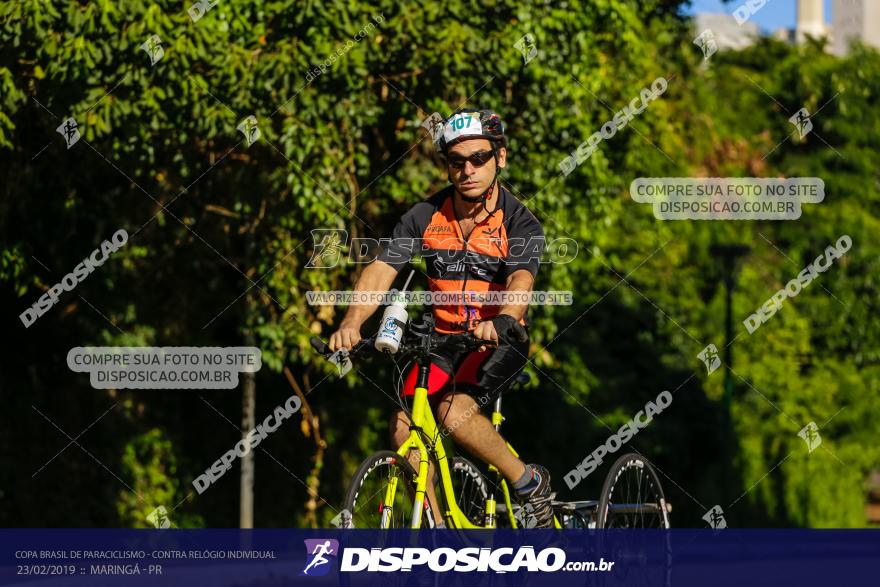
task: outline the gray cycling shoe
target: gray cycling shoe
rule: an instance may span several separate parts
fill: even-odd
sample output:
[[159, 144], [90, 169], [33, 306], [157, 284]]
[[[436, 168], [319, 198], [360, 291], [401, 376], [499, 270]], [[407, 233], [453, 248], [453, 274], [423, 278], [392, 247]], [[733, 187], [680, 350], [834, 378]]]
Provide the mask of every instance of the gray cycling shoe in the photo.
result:
[[522, 491], [514, 491], [514, 496], [522, 506], [515, 515], [520, 526], [524, 528], [553, 528], [554, 524], [551, 503], [554, 496], [550, 487], [550, 474], [543, 466], [529, 464], [533, 472], [533, 479], [537, 477], [537, 484], [531, 483]]

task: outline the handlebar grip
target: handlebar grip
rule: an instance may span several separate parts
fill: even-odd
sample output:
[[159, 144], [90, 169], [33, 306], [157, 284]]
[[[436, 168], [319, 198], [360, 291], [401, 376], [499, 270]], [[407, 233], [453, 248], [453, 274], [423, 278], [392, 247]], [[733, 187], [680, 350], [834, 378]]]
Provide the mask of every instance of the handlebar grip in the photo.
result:
[[475, 337], [470, 333], [463, 333], [461, 334], [454, 334], [446, 335], [441, 344], [458, 347], [458, 348], [469, 351], [477, 351], [481, 346], [485, 346], [488, 348], [494, 348], [496, 345], [491, 341], [483, 340]]
[[314, 350], [320, 354], [325, 355], [330, 354], [330, 351], [326, 343], [317, 337], [313, 337], [310, 339], [310, 343]]

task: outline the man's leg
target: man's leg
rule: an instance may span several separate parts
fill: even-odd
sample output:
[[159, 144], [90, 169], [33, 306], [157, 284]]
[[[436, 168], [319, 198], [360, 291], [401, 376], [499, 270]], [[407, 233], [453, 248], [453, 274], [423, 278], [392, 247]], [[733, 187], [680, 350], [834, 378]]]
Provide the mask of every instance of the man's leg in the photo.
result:
[[[402, 445], [410, 436], [410, 431], [409, 429], [410, 421], [406, 414], [403, 410], [399, 410], [392, 415], [390, 423], [390, 429], [392, 444], [396, 449]], [[433, 483], [434, 469], [433, 461], [429, 461], [428, 466], [428, 482], [426, 488], [426, 494], [433, 513], [435, 524], [443, 523], [443, 517], [435, 492], [435, 488]], [[410, 450], [407, 459], [418, 472], [420, 455], [418, 450]]]
[[523, 504], [521, 522], [524, 527], [538, 527], [553, 528], [552, 496], [549, 474], [545, 468], [538, 465], [526, 465], [511, 453], [504, 440], [487, 418], [480, 413], [477, 402], [469, 395], [462, 393], [447, 393], [441, 400], [437, 411], [438, 422], [456, 442], [477, 457], [490, 464], [495, 465], [510, 484], [514, 497]]
[[437, 417], [438, 425], [446, 429], [455, 442], [480, 459], [497, 467], [503, 476], [511, 483], [518, 481], [525, 471], [525, 464], [511, 452], [503, 438], [484, 415], [480, 413], [478, 403], [470, 396], [464, 393], [448, 392], [441, 400], [437, 409]]

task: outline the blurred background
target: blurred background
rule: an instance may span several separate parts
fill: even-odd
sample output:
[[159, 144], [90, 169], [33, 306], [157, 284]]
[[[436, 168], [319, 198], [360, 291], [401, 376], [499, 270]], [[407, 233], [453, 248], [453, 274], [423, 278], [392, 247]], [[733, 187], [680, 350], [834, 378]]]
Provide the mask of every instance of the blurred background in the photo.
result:
[[[664, 389], [674, 391], [674, 402], [628, 444], [656, 463], [677, 526], [705, 526], [702, 515], [719, 504], [729, 526], [861, 527], [880, 523], [878, 243], [880, 224], [880, 5], [868, 0], [736, 2], [649, 0], [422, 2], [200, 0], [196, 2], [8, 1], [0, 5], [0, 294], [7, 319], [0, 377], [0, 521], [4, 526], [143, 527], [159, 505], [179, 527], [326, 527], [339, 509], [350, 475], [368, 453], [386, 447], [395, 369], [377, 360], [340, 379], [308, 347], [309, 336], [332, 333], [345, 308], [308, 306], [305, 291], [349, 289], [363, 267], [346, 257], [334, 269], [308, 269], [314, 229], [344, 229], [350, 237], [385, 238], [406, 208], [447, 185], [446, 172], [423, 122], [435, 111], [445, 117], [460, 105], [495, 109], [508, 126], [509, 156], [501, 181], [536, 213], [549, 239], [572, 237], [580, 246], [574, 262], [542, 265], [535, 289], [573, 291], [574, 305], [532, 308], [531, 387], [507, 396], [505, 434], [526, 460], [548, 466], [561, 499], [596, 499], [610, 460], [570, 492], [561, 478]], [[259, 346], [264, 367], [235, 390], [96, 390], [65, 364], [69, 349], [86, 345]], [[822, 177], [827, 196], [793, 221], [662, 221], [628, 195], [630, 182], [639, 177], [729, 177]], [[260, 421], [295, 392], [305, 398], [304, 408], [203, 494], [196, 494], [191, 482]], [[751, 336], [741, 322], [845, 233], [853, 248]], [[120, 227], [130, 235], [126, 245], [26, 329], [18, 316]], [[659, 75], [669, 80], [665, 93], [566, 177], [557, 165]], [[709, 344], [717, 345], [725, 366], [710, 374], [697, 356]], [[811, 113], [812, 132], [803, 138], [788, 119], [803, 107]], [[56, 129], [73, 116], [82, 139], [69, 147]], [[811, 452], [798, 433], [813, 421], [822, 444]], [[237, 126], [254, 115], [260, 135], [251, 145]], [[711, 29], [717, 53], [694, 39]]]

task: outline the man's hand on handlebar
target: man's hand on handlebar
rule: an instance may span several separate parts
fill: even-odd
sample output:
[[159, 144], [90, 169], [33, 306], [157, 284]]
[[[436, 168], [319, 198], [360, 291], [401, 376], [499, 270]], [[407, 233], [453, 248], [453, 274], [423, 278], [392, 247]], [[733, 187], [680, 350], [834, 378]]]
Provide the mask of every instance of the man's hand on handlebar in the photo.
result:
[[[479, 323], [472, 333], [474, 337], [494, 343], [493, 346], [497, 346], [499, 341], [498, 336], [492, 321], [485, 321]], [[479, 347], [478, 352], [484, 352], [488, 347], [485, 345]]]
[[[496, 347], [497, 341], [478, 338], [471, 333], [441, 334], [429, 329], [417, 329], [409, 329], [405, 332], [397, 354], [404, 356], [422, 356], [427, 357], [438, 349], [451, 349], [463, 352], [473, 352]], [[374, 347], [375, 337], [360, 338], [359, 329], [349, 325], [341, 325], [338, 331], [331, 336], [329, 344], [325, 344], [320, 338], [312, 337], [310, 343], [314, 350], [328, 358], [342, 348], [351, 351], [345, 355], [359, 355], [365, 351], [370, 351], [382, 354]]]
[[[477, 338], [493, 342], [495, 347], [501, 343], [509, 344], [514, 341], [525, 342], [528, 340], [528, 334], [524, 327], [513, 317], [505, 314], [500, 314], [490, 320], [480, 322], [473, 332], [473, 335]], [[482, 346], [479, 351], [485, 350], [488, 347]]]
[[328, 345], [331, 351], [336, 351], [343, 347], [350, 350], [361, 340], [360, 329], [360, 325], [356, 325], [343, 321], [340, 325], [339, 329], [331, 335]]

